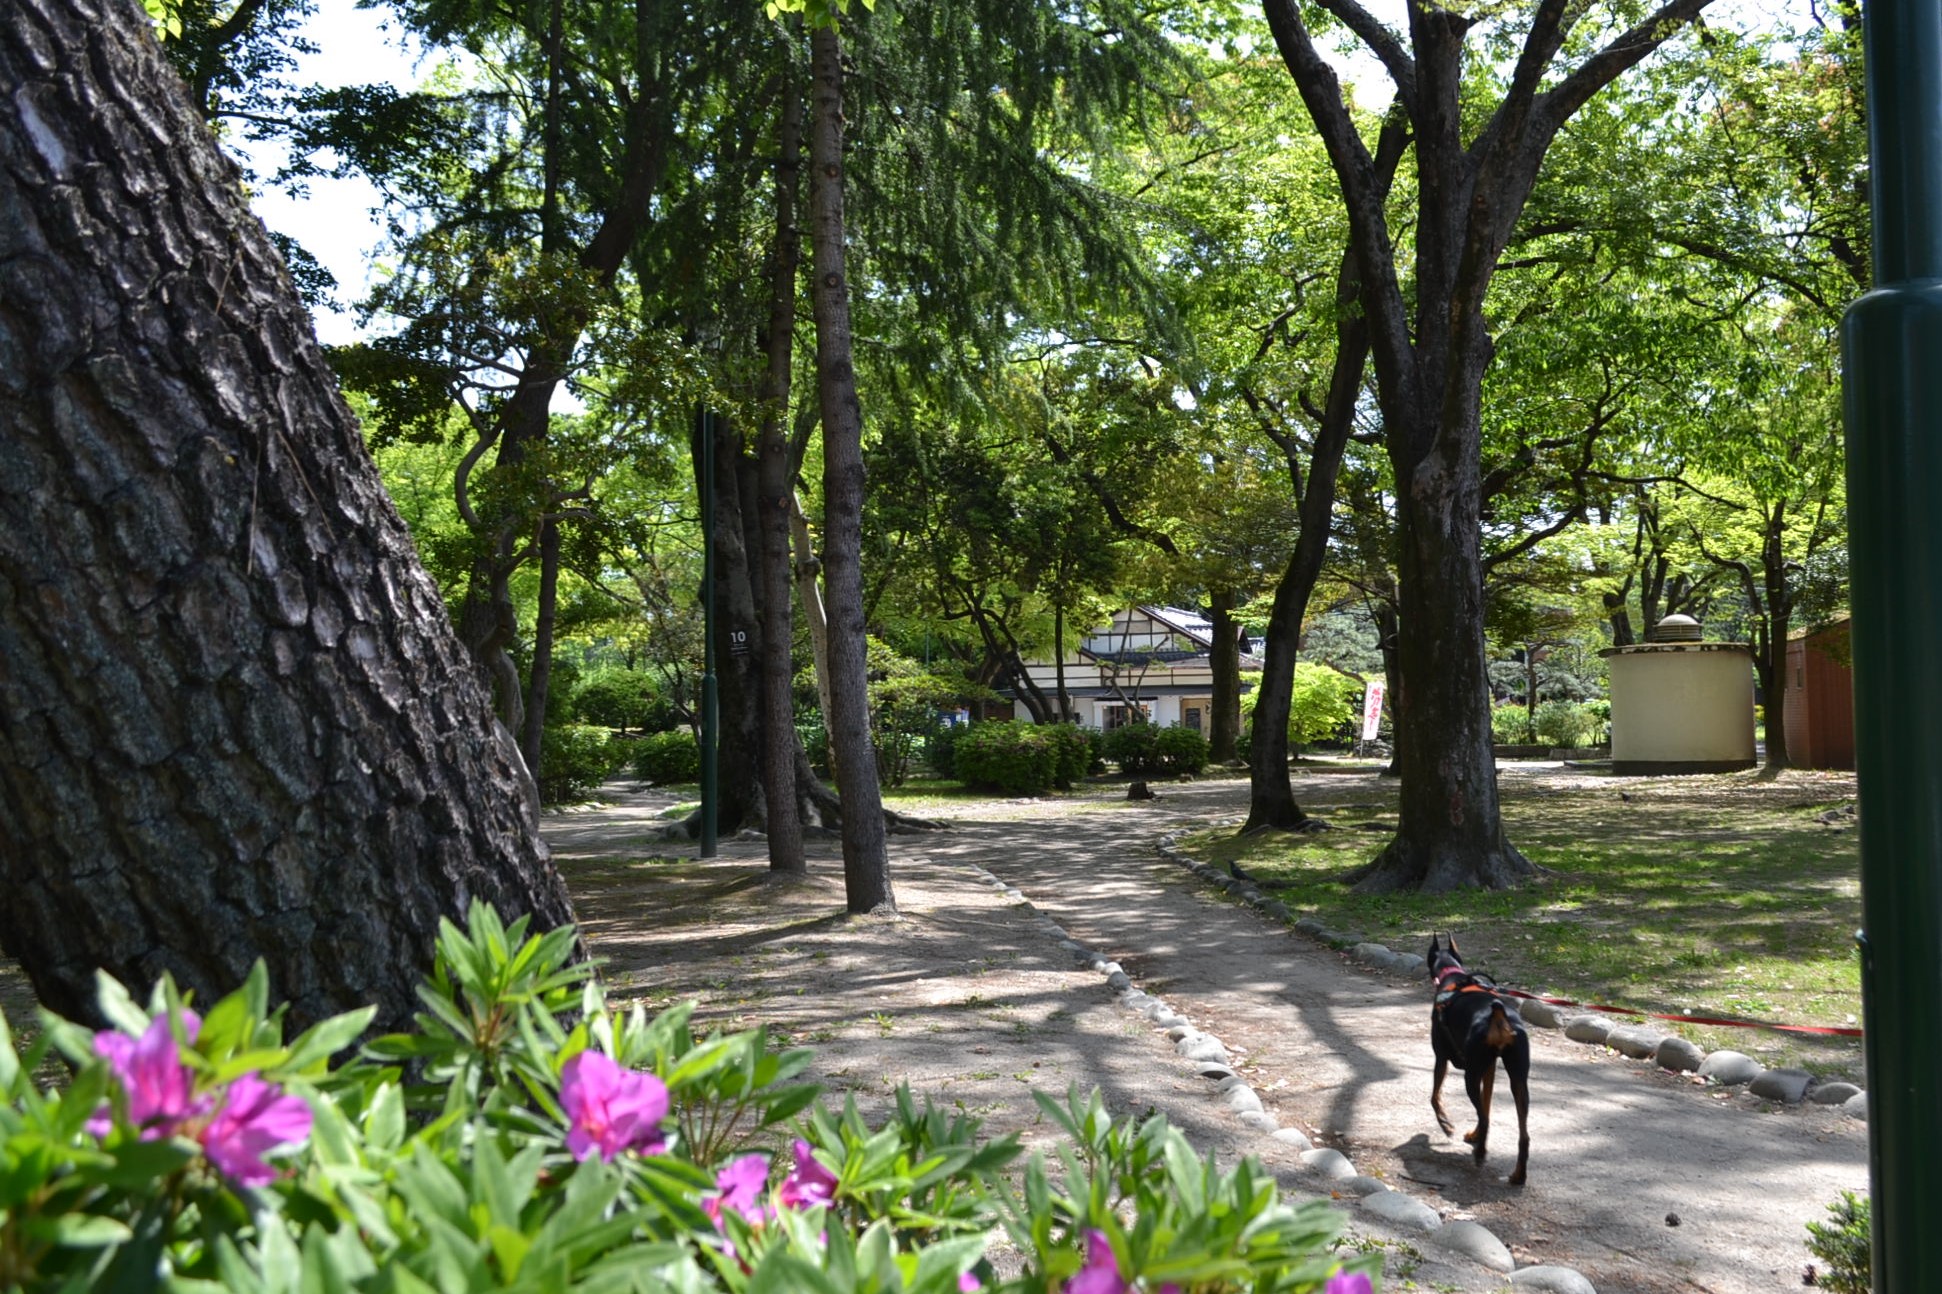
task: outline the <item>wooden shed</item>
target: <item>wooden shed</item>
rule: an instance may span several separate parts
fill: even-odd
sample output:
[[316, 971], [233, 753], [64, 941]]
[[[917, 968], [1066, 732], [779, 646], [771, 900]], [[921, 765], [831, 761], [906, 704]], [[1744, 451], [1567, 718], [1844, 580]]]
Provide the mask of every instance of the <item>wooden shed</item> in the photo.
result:
[[1827, 769], [1854, 769], [1855, 752], [1850, 633], [1850, 621], [1846, 618], [1793, 635], [1787, 645], [1784, 720], [1789, 757], [1796, 767]]

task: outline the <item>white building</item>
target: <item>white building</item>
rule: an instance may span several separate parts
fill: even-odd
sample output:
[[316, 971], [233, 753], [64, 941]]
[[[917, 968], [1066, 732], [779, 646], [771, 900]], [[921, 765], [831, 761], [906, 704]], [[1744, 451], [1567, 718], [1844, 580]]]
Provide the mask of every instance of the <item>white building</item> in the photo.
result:
[[[1132, 720], [1134, 706], [1158, 727], [1180, 726], [1208, 732], [1212, 721], [1212, 624], [1195, 610], [1141, 605], [1116, 612], [1111, 623], [1087, 634], [1078, 649], [1068, 652], [1065, 664], [1066, 692], [1079, 724], [1110, 729]], [[1033, 682], [1056, 707], [1058, 667], [1052, 660], [1035, 660], [1024, 663]], [[1241, 669], [1258, 670], [1261, 666], [1244, 634], [1241, 639]], [[1030, 717], [1021, 705], [1015, 709], [1021, 718]]]

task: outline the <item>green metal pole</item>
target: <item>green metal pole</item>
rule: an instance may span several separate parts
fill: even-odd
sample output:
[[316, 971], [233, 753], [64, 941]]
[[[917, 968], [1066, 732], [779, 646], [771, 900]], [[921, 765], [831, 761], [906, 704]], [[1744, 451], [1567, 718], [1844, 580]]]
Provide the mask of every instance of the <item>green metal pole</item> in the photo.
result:
[[1942, 144], [1942, 7], [1933, 0], [1868, 0], [1863, 17], [1871, 152], [1875, 289], [1849, 307], [1843, 328], [1850, 517], [1851, 595], [1864, 928], [1860, 941], [1865, 1018], [1873, 1233], [1873, 1288], [1877, 1294], [1924, 1294], [1942, 1289], [1942, 1229], [1934, 1220], [1942, 1189], [1942, 661], [1942, 527], [1934, 515], [1942, 490]]
[[703, 550], [704, 671], [702, 681], [702, 725], [700, 791], [701, 798], [699, 856], [707, 859], [717, 854], [719, 799], [718, 766], [719, 728], [717, 677], [714, 552], [715, 474], [715, 415], [704, 406], [697, 414], [697, 433], [701, 442], [701, 501]]

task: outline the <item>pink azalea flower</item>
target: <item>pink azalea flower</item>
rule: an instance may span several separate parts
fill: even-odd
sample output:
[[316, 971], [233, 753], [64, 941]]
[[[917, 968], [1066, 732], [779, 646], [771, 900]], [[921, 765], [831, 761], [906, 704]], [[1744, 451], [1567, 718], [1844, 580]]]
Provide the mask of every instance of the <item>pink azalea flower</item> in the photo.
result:
[[793, 1143], [794, 1167], [780, 1188], [779, 1199], [784, 1206], [792, 1208], [804, 1208], [829, 1205], [834, 1199], [838, 1179], [813, 1157], [812, 1149], [806, 1141], [797, 1138]]
[[963, 1272], [958, 1279], [958, 1288], [962, 1294], [967, 1294], [982, 1289], [981, 1281], [971, 1272]]
[[222, 1173], [242, 1186], [262, 1185], [274, 1179], [275, 1173], [262, 1157], [278, 1146], [299, 1144], [311, 1133], [312, 1113], [303, 1099], [281, 1093], [280, 1089], [251, 1072], [237, 1077], [227, 1088], [221, 1107], [198, 1135], [206, 1154]]
[[571, 1124], [565, 1145], [578, 1161], [597, 1151], [606, 1162], [628, 1148], [647, 1154], [659, 1153], [667, 1142], [658, 1125], [669, 1111], [669, 1092], [655, 1075], [624, 1069], [603, 1053], [587, 1049], [566, 1061], [561, 1074], [561, 1103]]
[[770, 1211], [760, 1203], [767, 1181], [769, 1166], [766, 1157], [759, 1155], [746, 1155], [732, 1161], [717, 1174], [718, 1192], [703, 1199], [701, 1205], [720, 1230], [723, 1226], [723, 1213], [727, 1212], [739, 1215], [751, 1226], [759, 1226], [770, 1218]]
[[1371, 1280], [1366, 1274], [1343, 1272], [1331, 1277], [1325, 1286], [1324, 1294], [1373, 1294]]
[[[130, 1120], [141, 1130], [142, 1140], [170, 1137], [181, 1123], [206, 1111], [210, 1102], [193, 1097], [193, 1072], [179, 1059], [179, 1050], [167, 1013], [153, 1020], [139, 1039], [108, 1030], [95, 1034], [94, 1048], [108, 1063], [126, 1095]], [[105, 1105], [88, 1121], [87, 1130], [97, 1137], [106, 1135], [113, 1125], [110, 1107]], [[185, 1007], [181, 1012], [182, 1034], [191, 1043], [199, 1032], [200, 1016]]]
[[1064, 1288], [1065, 1294], [1130, 1294], [1131, 1286], [1120, 1273], [1108, 1236], [1097, 1228], [1087, 1231], [1087, 1258], [1081, 1270], [1068, 1280]]

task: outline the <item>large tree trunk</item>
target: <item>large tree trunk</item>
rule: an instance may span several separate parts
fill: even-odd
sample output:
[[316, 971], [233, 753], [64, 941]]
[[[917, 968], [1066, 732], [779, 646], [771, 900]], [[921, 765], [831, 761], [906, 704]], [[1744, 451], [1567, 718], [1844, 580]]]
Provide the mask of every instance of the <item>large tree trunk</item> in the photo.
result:
[[1505, 838], [1502, 828], [1492, 748], [1479, 535], [1480, 484], [1474, 456], [1430, 454], [1416, 464], [1398, 463], [1400, 633], [1397, 651], [1409, 698], [1396, 717], [1402, 775], [1399, 835], [1375, 860], [1351, 876], [1361, 892], [1404, 890], [1440, 892], [1466, 887], [1504, 888], [1536, 874], [1537, 869]]
[[844, 243], [843, 74], [840, 38], [833, 24], [817, 27], [812, 36], [813, 105], [812, 138], [812, 236], [818, 385], [822, 409], [825, 495], [824, 582], [828, 596], [831, 722], [834, 769], [841, 801], [847, 908], [853, 913], [894, 908], [883, 815], [870, 727], [861, 553], [861, 525], [866, 473], [861, 449], [862, 417], [855, 383]]
[[[759, 731], [760, 698], [754, 639], [759, 629], [750, 559], [748, 512], [756, 495], [755, 466], [744, 452], [742, 432], [733, 418], [720, 414], [707, 421], [714, 430], [713, 524], [710, 539], [713, 551], [715, 669], [718, 704], [716, 825], [724, 837], [746, 828], [759, 829], [766, 823], [767, 806], [761, 769], [762, 747]], [[693, 455], [698, 490], [701, 486], [702, 459], [697, 435]], [[697, 814], [690, 825], [698, 833], [701, 822]]]
[[1227, 587], [1211, 591], [1212, 649], [1210, 655], [1212, 690], [1210, 725], [1210, 759], [1217, 763], [1228, 763], [1236, 758], [1240, 717], [1240, 672], [1239, 627], [1233, 615], [1235, 592]]
[[459, 918], [475, 897], [548, 928], [572, 920], [571, 904], [535, 833], [534, 802], [511, 735], [499, 726], [315, 343], [310, 323], [259, 223], [241, 202], [241, 182], [161, 58], [139, 5], [111, 0], [11, 0], [0, 26], [0, 280], [0, 727], [0, 938], [52, 1010], [91, 1018], [97, 966], [140, 988], [166, 970], [207, 1001], [234, 986], [261, 957], [296, 1027], [366, 1002], [378, 1005], [380, 1027], [407, 1024], [440, 917]]
[[768, 361], [763, 390], [764, 411], [758, 446], [756, 544], [760, 617], [761, 762], [767, 813], [766, 829], [770, 870], [787, 874], [806, 874], [801, 813], [797, 803], [792, 653], [793, 642], [791, 544], [794, 468], [786, 426], [791, 389], [797, 280], [800, 257], [800, 232], [797, 222], [801, 166], [802, 98], [785, 70], [775, 175], [776, 232], [771, 269], [770, 317], [759, 341]]

